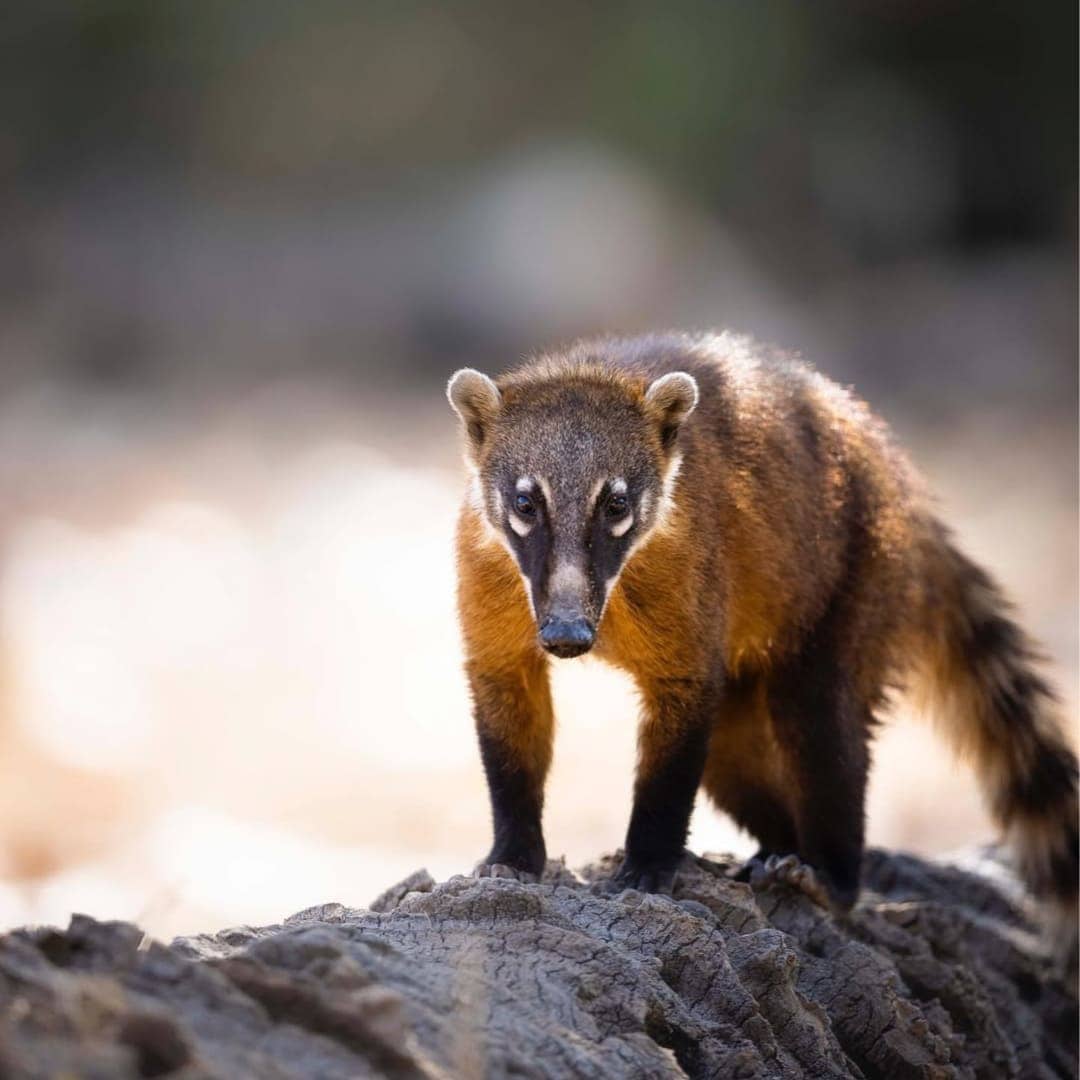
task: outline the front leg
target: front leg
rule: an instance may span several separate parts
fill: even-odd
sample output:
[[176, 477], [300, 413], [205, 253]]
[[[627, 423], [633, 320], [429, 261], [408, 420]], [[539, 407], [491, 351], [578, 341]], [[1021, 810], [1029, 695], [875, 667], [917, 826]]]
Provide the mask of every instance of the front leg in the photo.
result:
[[518, 874], [540, 877], [545, 866], [546, 852], [542, 829], [543, 790], [552, 755], [553, 717], [546, 665], [542, 658], [525, 657], [514, 667], [487, 672], [472, 664], [468, 668], [479, 745], [490, 794], [494, 832], [493, 846], [481, 865], [481, 872], [494, 867], [507, 867]]
[[697, 789], [701, 780], [718, 699], [713, 685], [690, 680], [664, 680], [645, 690], [645, 713], [639, 734], [639, 756], [632, 812], [625, 844], [625, 857], [613, 881], [617, 887], [630, 887], [649, 892], [670, 892], [678, 863], [682, 857]]

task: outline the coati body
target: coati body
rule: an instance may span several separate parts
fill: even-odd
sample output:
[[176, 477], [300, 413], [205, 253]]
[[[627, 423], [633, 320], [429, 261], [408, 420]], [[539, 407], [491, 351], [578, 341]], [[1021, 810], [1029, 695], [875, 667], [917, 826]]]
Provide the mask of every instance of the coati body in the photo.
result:
[[546, 859], [540, 815], [554, 732], [548, 673], [550, 659], [590, 651], [632, 675], [643, 703], [633, 805], [618, 882], [650, 891], [668, 888], [681, 855], [698, 787], [760, 842], [762, 855], [794, 853], [813, 868], [837, 908], [849, 908], [857, 896], [864, 839], [864, 799], [875, 715], [894, 685], [929, 692], [955, 746], [974, 760], [990, 809], [1015, 846], [1021, 873], [1035, 895], [1059, 903], [1074, 927], [1077, 889], [1077, 763], [1054, 718], [1053, 695], [1033, 666], [1033, 650], [990, 577], [958, 551], [933, 513], [913, 470], [863, 403], [806, 366], [733, 335], [674, 335], [584, 340], [493, 381], [467, 368], [451, 379], [447, 394], [463, 422], [472, 477], [457, 531], [460, 619], [479, 742], [490, 790], [496, 839], [485, 863], [539, 875]]

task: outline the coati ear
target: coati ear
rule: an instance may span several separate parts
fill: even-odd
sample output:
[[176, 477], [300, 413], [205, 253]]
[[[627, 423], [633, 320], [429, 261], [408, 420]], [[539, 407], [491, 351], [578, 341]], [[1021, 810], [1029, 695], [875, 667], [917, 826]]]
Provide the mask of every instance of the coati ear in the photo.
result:
[[651, 383], [645, 393], [646, 406], [659, 422], [662, 446], [666, 449], [672, 446], [682, 423], [697, 405], [699, 396], [697, 383], [693, 376], [684, 372], [671, 372], [658, 378]]
[[483, 443], [488, 427], [500, 410], [502, 402], [501, 394], [493, 380], [475, 369], [462, 368], [452, 376], [447, 386], [447, 398], [465, 427], [469, 442], [470, 452], [474, 455]]

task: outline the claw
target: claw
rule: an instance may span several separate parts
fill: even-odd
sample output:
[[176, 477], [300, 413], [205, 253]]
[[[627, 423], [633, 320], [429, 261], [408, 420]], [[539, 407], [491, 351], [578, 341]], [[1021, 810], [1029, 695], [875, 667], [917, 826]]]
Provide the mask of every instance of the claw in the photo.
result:
[[479, 879], [487, 878], [513, 880], [525, 883], [538, 883], [541, 876], [529, 870], [502, 863], [491, 863], [481, 862], [473, 869], [473, 877]]
[[772, 884], [783, 884], [791, 886], [801, 891], [817, 904], [826, 909], [831, 909], [836, 906], [827, 889], [811, 866], [804, 863], [795, 855], [769, 855], [763, 864], [756, 860], [751, 860], [744, 869], [749, 871], [748, 879], [752, 885], [758, 888], [765, 888]]

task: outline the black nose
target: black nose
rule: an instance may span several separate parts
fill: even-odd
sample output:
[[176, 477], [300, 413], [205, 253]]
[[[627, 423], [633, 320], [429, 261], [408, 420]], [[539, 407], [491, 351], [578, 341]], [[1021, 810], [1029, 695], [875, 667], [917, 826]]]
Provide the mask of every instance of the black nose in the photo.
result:
[[596, 634], [593, 625], [583, 617], [568, 619], [556, 617], [548, 617], [540, 626], [539, 635], [542, 646], [549, 652], [560, 658], [568, 658], [578, 656], [588, 651], [594, 643]]

